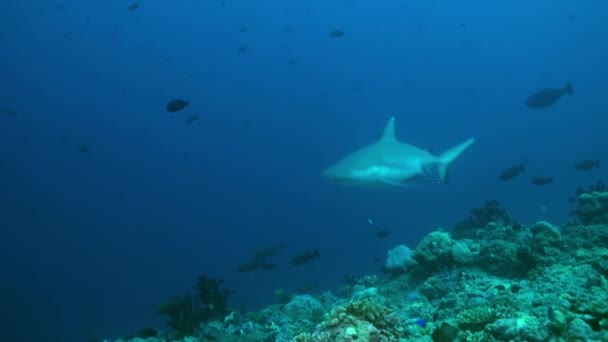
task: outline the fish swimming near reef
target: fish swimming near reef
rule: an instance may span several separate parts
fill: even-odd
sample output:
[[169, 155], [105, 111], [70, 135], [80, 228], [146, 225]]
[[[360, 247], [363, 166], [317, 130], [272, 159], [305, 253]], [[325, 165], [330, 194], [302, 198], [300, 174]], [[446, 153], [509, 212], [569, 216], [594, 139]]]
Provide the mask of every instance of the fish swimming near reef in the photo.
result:
[[318, 257], [320, 257], [319, 249], [317, 248], [313, 250], [311, 250], [305, 251], [297, 255], [291, 259], [290, 264], [294, 266], [300, 266], [310, 262], [311, 261]]
[[508, 168], [502, 171], [499, 177], [500, 181], [508, 181], [513, 179], [521, 174], [525, 173], [524, 162], [523, 162], [519, 164]]
[[585, 171], [590, 170], [594, 168], [599, 168], [600, 164], [600, 160], [583, 160], [578, 162], [574, 165], [577, 170], [581, 171]]
[[553, 179], [552, 177], [544, 176], [536, 176], [531, 179], [531, 183], [535, 185], [541, 186], [551, 184], [553, 183]]
[[569, 81], [564, 88], [548, 88], [542, 89], [534, 93], [525, 100], [526, 106], [531, 109], [542, 109], [547, 108], [551, 106], [557, 102], [564, 94], [573, 95], [573, 90], [572, 86]]
[[243, 263], [237, 268], [238, 272], [245, 273], [252, 271], [256, 269], [260, 266], [262, 265], [263, 261], [260, 259], [253, 259], [255, 260], [248, 261], [244, 263]]
[[380, 238], [381, 239], [388, 237], [390, 234], [390, 230], [383, 229], [376, 232], [376, 237]]
[[329, 32], [329, 36], [332, 38], [338, 38], [344, 36], [344, 31], [338, 29], [334, 29]]
[[140, 4], [137, 2], [135, 2], [131, 4], [127, 9], [127, 10], [131, 12], [137, 10], [135, 9], [139, 8]]
[[172, 113], [180, 111], [190, 104], [186, 101], [181, 99], [175, 99], [170, 101], [169, 101], [166, 106], [167, 111]]
[[273, 245], [267, 246], [263, 248], [256, 250], [254, 254], [254, 258], [261, 259], [267, 258], [275, 255], [283, 251], [285, 245], [281, 244], [275, 244]]
[[449, 165], [474, 143], [475, 139], [471, 138], [437, 156], [423, 149], [398, 141], [395, 136], [395, 118], [391, 116], [379, 140], [352, 153], [323, 171], [320, 176], [330, 181], [340, 184], [366, 186], [411, 186], [422, 180], [427, 179], [434, 168], [438, 170], [440, 181], [447, 183], [449, 178], [447, 173]]
[[9, 117], [14, 117], [18, 116], [18, 112], [17, 111], [10, 108], [5, 108], [0, 111], [0, 113], [3, 115]]
[[191, 115], [186, 118], [185, 123], [189, 125], [192, 124], [198, 120], [200, 118], [196, 115]]

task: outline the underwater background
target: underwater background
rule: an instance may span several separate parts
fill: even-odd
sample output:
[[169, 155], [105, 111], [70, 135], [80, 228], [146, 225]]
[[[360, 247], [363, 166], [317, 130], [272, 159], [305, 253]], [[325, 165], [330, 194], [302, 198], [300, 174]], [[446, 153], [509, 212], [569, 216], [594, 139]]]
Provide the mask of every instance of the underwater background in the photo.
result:
[[[200, 273], [219, 278], [235, 293], [230, 297], [231, 305], [251, 310], [273, 303], [276, 288], [292, 292], [305, 287], [316, 293], [340, 287], [347, 275], [383, 273], [373, 258], [386, 258], [386, 251], [398, 244], [413, 245], [438, 226], [447, 229], [467, 217], [470, 209], [497, 198], [520, 223], [541, 220], [564, 223], [574, 206], [567, 201], [577, 187], [607, 180], [604, 167], [581, 172], [573, 166], [584, 159], [608, 161], [606, 78], [608, 74], [606, 1], [348, 1], [281, 1], [197, 0], [172, 2], [143, 0], [134, 9], [131, 1], [7, 1], [0, 3], [0, 273], [0, 325], [8, 341], [81, 341], [98, 337], [116, 337], [145, 326], [161, 326], [165, 320], [154, 312], [164, 300], [189, 290]], [[428, 183], [414, 187], [372, 189], [341, 186], [324, 181], [319, 172], [342, 157], [378, 138], [390, 116], [395, 116], [398, 139], [438, 153], [472, 136], [477, 142], [451, 166], [451, 185]], [[277, 243], [285, 245], [274, 270], [243, 273], [236, 270], [256, 249]], [[539, 112], [526, 107], [523, 101], [538, 89], [563, 86], [571, 81], [575, 93]], [[288, 259], [302, 251], [319, 248], [321, 258], [301, 267], [292, 267]], [[526, 161], [526, 174], [506, 183], [499, 179], [502, 170]], [[173, 98], [189, 101], [183, 110], [172, 113], [165, 108]], [[553, 184], [539, 187], [530, 183], [530, 176], [552, 176]], [[384, 240], [374, 236], [378, 228], [391, 230]]]

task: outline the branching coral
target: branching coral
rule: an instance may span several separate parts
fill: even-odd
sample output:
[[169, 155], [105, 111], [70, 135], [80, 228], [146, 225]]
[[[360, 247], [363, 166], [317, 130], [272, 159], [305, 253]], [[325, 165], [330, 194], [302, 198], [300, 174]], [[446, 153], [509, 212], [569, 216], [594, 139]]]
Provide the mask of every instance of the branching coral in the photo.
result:
[[202, 275], [198, 279], [195, 289], [196, 293], [194, 297], [189, 294], [182, 297], [176, 297], [169, 300], [159, 307], [157, 314], [168, 316], [167, 324], [174, 330], [177, 338], [192, 335], [202, 322], [223, 318], [228, 314], [229, 310], [227, 305], [229, 296], [233, 292], [220, 286], [224, 282], [219, 279], [215, 279]]

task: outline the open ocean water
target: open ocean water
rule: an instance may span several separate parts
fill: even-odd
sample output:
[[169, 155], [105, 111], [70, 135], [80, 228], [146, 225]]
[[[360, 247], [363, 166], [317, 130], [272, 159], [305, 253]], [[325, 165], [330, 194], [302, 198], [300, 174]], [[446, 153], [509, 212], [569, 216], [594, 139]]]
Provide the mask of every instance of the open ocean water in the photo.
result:
[[[165, 327], [165, 318], [155, 312], [161, 303], [192, 288], [199, 274], [222, 280], [230, 290], [230, 306], [255, 311], [276, 302], [277, 291], [318, 293], [337, 290], [349, 275], [381, 274], [388, 250], [401, 243], [413, 247], [426, 235], [439, 227], [448, 230], [488, 200], [498, 200], [519, 223], [546, 220], [559, 225], [570, 220], [576, 188], [608, 181], [604, 162], [608, 163], [608, 99], [606, 95], [608, 71], [608, 2], [603, 1], [359, 0], [230, 0], [136, 1], [5, 0], [0, 3], [0, 272], [0, 329], [6, 341], [87, 341], [119, 337], [148, 326]], [[390, 117], [395, 116], [396, 139], [436, 155], [474, 136], [476, 142], [450, 165], [450, 184], [441, 184], [432, 170], [412, 186], [344, 186], [320, 177], [323, 170], [348, 154], [379, 139]], [[255, 252], [270, 255], [262, 262], [249, 263]], [[302, 265], [293, 265], [294, 257], [313, 256]], [[526, 100], [535, 95], [536, 106]]]

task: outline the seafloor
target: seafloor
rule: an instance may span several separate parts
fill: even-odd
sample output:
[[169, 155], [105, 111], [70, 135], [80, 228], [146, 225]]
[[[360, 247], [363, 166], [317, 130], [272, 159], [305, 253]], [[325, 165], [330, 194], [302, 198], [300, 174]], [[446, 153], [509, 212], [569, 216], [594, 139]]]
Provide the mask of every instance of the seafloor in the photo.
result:
[[412, 250], [405, 246], [398, 246], [389, 251], [384, 269], [387, 277], [380, 279], [375, 276], [352, 278], [340, 293], [324, 293], [320, 295], [298, 295], [286, 298], [284, 303], [272, 305], [260, 311], [244, 313], [228, 310], [220, 318], [206, 319], [192, 315], [193, 307], [174, 309], [168, 314], [172, 331], [145, 329], [140, 336], [116, 340], [122, 341], [278, 341], [443, 341], [608, 341], [608, 192], [589, 191], [579, 195], [573, 221], [559, 227], [547, 222], [524, 225], [512, 221], [496, 201], [489, 201], [484, 208], [474, 209], [470, 218], [450, 231], [436, 231], [429, 234]]

